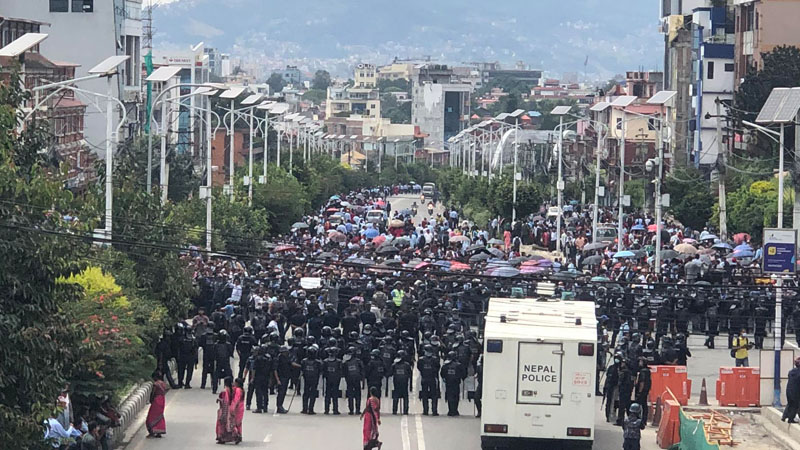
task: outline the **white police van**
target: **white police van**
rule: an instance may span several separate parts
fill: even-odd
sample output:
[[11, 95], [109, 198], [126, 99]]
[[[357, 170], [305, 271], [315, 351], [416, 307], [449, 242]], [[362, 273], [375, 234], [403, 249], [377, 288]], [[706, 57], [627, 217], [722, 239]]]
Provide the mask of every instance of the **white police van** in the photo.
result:
[[591, 448], [594, 438], [595, 407], [596, 333], [595, 308], [593, 302], [555, 301], [537, 301], [533, 299], [506, 299], [492, 298], [490, 302], [486, 320], [484, 339], [481, 434], [482, 450], [496, 449], [565, 448], [574, 449]]

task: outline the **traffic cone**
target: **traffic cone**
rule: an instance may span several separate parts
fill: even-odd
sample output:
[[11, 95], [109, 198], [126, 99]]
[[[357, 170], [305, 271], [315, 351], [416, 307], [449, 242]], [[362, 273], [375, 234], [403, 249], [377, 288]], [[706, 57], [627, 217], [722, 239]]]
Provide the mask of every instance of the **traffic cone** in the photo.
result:
[[661, 397], [658, 397], [656, 402], [655, 405], [655, 409], [653, 415], [652, 427], [653, 426], [658, 427], [660, 423], [662, 411], [662, 402]]
[[702, 406], [709, 406], [707, 394], [706, 380], [707, 379], [703, 378], [702, 383], [700, 395], [699, 405]]

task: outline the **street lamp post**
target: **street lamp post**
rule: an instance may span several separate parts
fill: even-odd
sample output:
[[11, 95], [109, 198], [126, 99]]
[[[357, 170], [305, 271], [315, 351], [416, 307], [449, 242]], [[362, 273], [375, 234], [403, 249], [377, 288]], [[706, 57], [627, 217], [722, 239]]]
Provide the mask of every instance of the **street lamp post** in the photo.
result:
[[663, 168], [664, 162], [664, 141], [662, 133], [664, 126], [664, 122], [663, 111], [667, 103], [671, 101], [677, 93], [676, 91], [660, 91], [647, 101], [648, 104], [660, 105], [659, 116], [659, 125], [657, 130], [658, 160], [658, 173], [656, 179], [656, 196], [655, 200], [656, 216], [656, 246], [654, 262], [656, 274], [661, 274], [661, 262], [662, 242], [661, 238], [662, 216], [662, 208], [663, 204], [662, 199]]
[[627, 107], [636, 100], [636, 96], [620, 96], [611, 103], [611, 106], [617, 107], [621, 107], [623, 113], [621, 142], [620, 151], [620, 168], [619, 172], [620, 176], [619, 182], [618, 207], [618, 239], [617, 251], [619, 252], [624, 249], [623, 237], [624, 229], [623, 225], [624, 215], [623, 198], [624, 200], [624, 189], [626, 140], [626, 132], [627, 130], [625, 117]]
[[558, 212], [556, 228], [556, 252], [561, 253], [561, 224], [563, 217], [563, 193], [564, 187], [563, 172], [563, 139], [564, 127], [563, 116], [569, 113], [571, 106], [556, 106], [550, 114], [559, 116], [558, 135], [558, 158], [557, 193], [557, 204]]

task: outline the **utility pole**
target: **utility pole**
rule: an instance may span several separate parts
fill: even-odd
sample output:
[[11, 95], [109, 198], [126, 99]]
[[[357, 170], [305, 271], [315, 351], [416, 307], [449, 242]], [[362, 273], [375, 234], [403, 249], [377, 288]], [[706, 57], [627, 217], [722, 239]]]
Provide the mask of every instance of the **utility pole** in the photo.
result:
[[718, 97], [715, 101], [716, 107], [716, 137], [718, 149], [717, 163], [719, 194], [718, 192], [719, 216], [719, 236], [722, 241], [727, 240], [727, 217], [725, 176], [727, 163], [726, 156], [726, 148], [722, 141], [722, 125], [721, 102]]
[[[152, 43], [154, 30], [152, 24], [152, 0], [149, 0], [148, 6], [146, 10], [145, 18], [143, 20], [143, 28], [142, 47], [145, 51], [145, 56], [144, 58], [147, 76], [151, 75], [153, 71], [152, 56]], [[152, 142], [151, 128], [150, 120], [152, 108], [152, 82], [148, 81], [146, 84], [146, 107], [144, 129], [148, 136], [148, 139]], [[150, 194], [152, 190], [152, 143], [148, 147], [148, 158], [146, 180], [146, 185], [147, 193]]]
[[623, 208], [624, 190], [625, 163], [626, 129], [627, 131], [625, 112], [625, 108], [623, 108], [622, 133], [621, 139], [620, 154], [619, 188], [618, 211], [618, 239], [617, 251], [619, 252], [624, 249], [623, 238], [624, 231], [623, 222], [623, 218], [624, 212]]
[[601, 163], [602, 143], [601, 127], [597, 127], [596, 167], [594, 197], [592, 229], [592, 243], [596, 242], [596, 236], [598, 225], [599, 196]]
[[796, 116], [794, 125], [795, 133], [794, 158], [794, 171], [792, 175], [793, 179], [794, 189], [793, 217], [792, 228], [796, 230], [800, 227], [800, 181], [798, 181], [798, 177], [800, 177], [800, 122]]
[[516, 219], [517, 188], [517, 178], [518, 150], [519, 118], [517, 117], [514, 130], [515, 134], [513, 162], [513, 188], [512, 211], [512, 224]]

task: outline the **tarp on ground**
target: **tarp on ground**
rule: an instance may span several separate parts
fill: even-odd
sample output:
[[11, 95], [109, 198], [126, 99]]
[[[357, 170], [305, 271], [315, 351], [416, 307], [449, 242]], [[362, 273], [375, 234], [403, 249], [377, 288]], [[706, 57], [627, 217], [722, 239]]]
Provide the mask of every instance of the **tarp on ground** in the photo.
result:
[[680, 413], [680, 436], [681, 440], [678, 446], [679, 450], [720, 450], [719, 445], [709, 443], [707, 439], [702, 420], [694, 420], [687, 417], [681, 408]]

